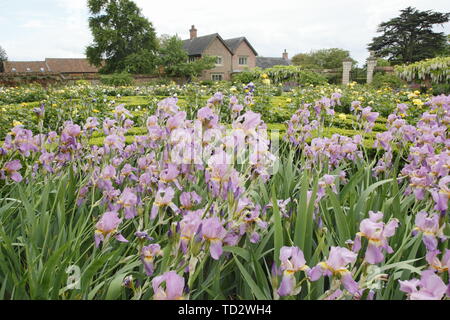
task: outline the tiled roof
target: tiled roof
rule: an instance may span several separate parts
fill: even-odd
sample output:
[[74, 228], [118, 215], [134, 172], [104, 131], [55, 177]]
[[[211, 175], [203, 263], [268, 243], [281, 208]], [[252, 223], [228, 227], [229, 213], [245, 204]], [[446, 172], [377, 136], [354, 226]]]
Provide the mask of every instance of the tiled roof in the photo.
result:
[[22, 72], [49, 72], [48, 68], [45, 62], [46, 61], [7, 61], [3, 63], [5, 73]]
[[197, 37], [191, 40], [190, 39], [184, 40], [183, 41], [183, 48], [189, 53], [187, 54], [191, 56], [198, 55], [202, 55], [205, 50], [207, 49], [211, 42], [217, 38], [220, 42], [221, 41], [230, 53], [233, 54], [231, 50], [217, 32], [213, 34], [199, 37]]
[[46, 63], [48, 66], [49, 71], [53, 72], [66, 73], [98, 73], [98, 68], [90, 64], [87, 59], [77, 59], [55, 58], [47, 58]]
[[270, 57], [256, 57], [256, 66], [261, 68], [264, 69], [270, 68], [275, 66], [278, 65], [282, 65], [286, 66], [291, 65], [291, 61], [290, 60], [286, 60], [282, 58]]
[[236, 51], [236, 50], [243, 41], [247, 43], [247, 44], [254, 53], [256, 57], [258, 54], [256, 51], [245, 37], [239, 37], [237, 38], [229, 39], [225, 40], [225, 42], [229, 48], [230, 48], [233, 53], [233, 55]]

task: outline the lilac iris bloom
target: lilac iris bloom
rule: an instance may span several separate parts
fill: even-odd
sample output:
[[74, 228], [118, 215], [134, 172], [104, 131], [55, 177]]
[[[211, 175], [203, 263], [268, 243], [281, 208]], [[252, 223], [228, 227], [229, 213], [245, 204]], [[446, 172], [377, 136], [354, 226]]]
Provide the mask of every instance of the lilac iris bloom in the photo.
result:
[[407, 293], [409, 300], [441, 300], [444, 295], [447, 291], [447, 287], [440, 277], [430, 270], [426, 270], [421, 273], [421, 280], [415, 279], [404, 281], [399, 280], [400, 286], [400, 290]]
[[172, 208], [175, 212], [178, 212], [178, 209], [172, 201], [174, 197], [175, 193], [173, 189], [170, 187], [166, 187], [168, 188], [162, 188], [158, 189], [155, 199], [155, 200], [152, 207], [150, 219], [153, 220], [155, 219], [159, 211], [159, 208], [168, 206]]
[[122, 221], [118, 216], [118, 212], [105, 212], [97, 223], [96, 225], [95, 238], [95, 243], [98, 248], [101, 242], [106, 241], [111, 237], [109, 236], [114, 236], [118, 241], [123, 242], [129, 242], [121, 234], [116, 231], [118, 227]]
[[227, 233], [225, 229], [222, 225], [218, 217], [215, 217], [207, 219], [202, 222], [202, 238], [209, 242], [210, 246], [210, 251], [211, 257], [215, 260], [219, 260], [219, 259], [223, 252], [222, 248], [222, 244], [223, 240]]
[[183, 218], [180, 223], [180, 246], [183, 252], [186, 253], [188, 246], [191, 241], [197, 234], [200, 230], [200, 228], [202, 221], [203, 210], [199, 210], [195, 211], [189, 211]]
[[[183, 300], [184, 298], [183, 294], [185, 283], [184, 278], [180, 276], [174, 271], [169, 271], [160, 276], [155, 277], [152, 281], [152, 285], [154, 293], [154, 300]], [[165, 284], [165, 289], [160, 285], [164, 282]]]
[[430, 214], [429, 216], [426, 212], [422, 211], [416, 215], [415, 222], [415, 227], [413, 230], [413, 234], [418, 232], [422, 232], [423, 236], [423, 241], [428, 251], [433, 251], [437, 249], [438, 242], [437, 237], [443, 242], [447, 237], [443, 234], [443, 230], [444, 224], [441, 228], [439, 225], [439, 215], [435, 214]]
[[435, 201], [435, 208], [436, 210], [444, 213], [447, 211], [448, 207], [448, 202], [450, 198], [450, 189], [448, 185], [449, 185], [450, 181], [450, 176], [447, 175], [441, 179], [440, 180], [438, 184], [439, 188], [438, 190], [434, 190], [430, 193], [432, 193], [433, 200]]
[[316, 266], [311, 269], [308, 273], [311, 281], [316, 281], [322, 276], [332, 276], [336, 277], [340, 280], [342, 284], [351, 294], [356, 295], [360, 294], [359, 286], [357, 282], [352, 278], [352, 273], [348, 269], [348, 264], [353, 264], [356, 260], [357, 254], [351, 251], [346, 248], [340, 247], [331, 247], [329, 257], [326, 261], [320, 263]]
[[305, 261], [303, 252], [297, 247], [285, 247], [280, 248], [280, 256], [281, 266], [280, 268], [283, 273], [283, 275], [280, 287], [278, 290], [278, 294], [281, 296], [286, 296], [294, 294], [294, 289], [296, 280], [294, 276], [296, 272], [301, 271], [308, 271], [309, 267], [307, 266]]
[[388, 244], [388, 238], [393, 236], [398, 225], [398, 219], [393, 219], [386, 224], [382, 221], [384, 213], [369, 211], [369, 218], [361, 221], [360, 226], [360, 232], [357, 233], [353, 246], [353, 251], [358, 252], [361, 248], [361, 237], [368, 239], [368, 245], [365, 256], [366, 261], [371, 264], [376, 264], [381, 262], [385, 259], [382, 250], [384, 250], [389, 253], [393, 253], [393, 249]]
[[426, 259], [430, 267], [430, 269], [440, 273], [448, 272], [450, 277], [450, 251], [449, 249], [445, 249], [445, 253], [443, 255], [441, 260], [439, 260], [438, 255], [440, 252], [439, 250], [429, 251], [426, 256]]
[[138, 202], [138, 199], [136, 195], [133, 191], [133, 190], [129, 188], [125, 188], [120, 197], [117, 203], [123, 207], [124, 209], [125, 215], [124, 215], [126, 219], [130, 219], [134, 218], [137, 214], [136, 206]]
[[202, 199], [196, 192], [183, 192], [180, 196], [180, 202], [182, 206], [180, 207], [183, 209], [190, 210], [195, 206], [201, 203]]
[[125, 146], [125, 137], [114, 134], [107, 136], [104, 141], [105, 150], [108, 154], [110, 151], [111, 150], [115, 150], [122, 151]]
[[0, 171], [0, 179], [6, 179], [7, 177], [16, 182], [21, 182], [23, 178], [22, 177], [20, 173], [18, 172], [22, 167], [20, 160], [14, 160], [4, 164], [3, 168]]
[[141, 251], [141, 259], [144, 265], [144, 268], [147, 276], [152, 276], [154, 271], [154, 258], [159, 255], [161, 255], [161, 248], [159, 244], [152, 244], [148, 246], [144, 246]]

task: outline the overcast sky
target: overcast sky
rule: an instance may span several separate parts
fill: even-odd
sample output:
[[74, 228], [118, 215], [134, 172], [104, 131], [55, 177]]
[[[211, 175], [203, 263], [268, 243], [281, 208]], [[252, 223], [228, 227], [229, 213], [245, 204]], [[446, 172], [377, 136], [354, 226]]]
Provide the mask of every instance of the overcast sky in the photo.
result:
[[[217, 32], [226, 39], [245, 35], [260, 56], [281, 56], [282, 51], [286, 48], [290, 55], [318, 49], [336, 47], [349, 50], [353, 58], [363, 63], [368, 56], [367, 45], [376, 34], [376, 29], [378, 24], [398, 15], [400, 10], [410, 6], [423, 10], [433, 10], [441, 12], [450, 12], [450, 0], [281, 0], [276, 1], [258, 0], [226, 0], [222, 1], [204, 0], [135, 0], [143, 13], [153, 24], [158, 34], [177, 34], [184, 39], [189, 37], [189, 28], [193, 23], [197, 27], [199, 36]], [[0, 0], [0, 45], [6, 50], [10, 60], [42, 60], [47, 57], [83, 57], [85, 48], [92, 40], [87, 22], [88, 14], [85, 0]], [[438, 28], [437, 30], [450, 34], [450, 23]]]

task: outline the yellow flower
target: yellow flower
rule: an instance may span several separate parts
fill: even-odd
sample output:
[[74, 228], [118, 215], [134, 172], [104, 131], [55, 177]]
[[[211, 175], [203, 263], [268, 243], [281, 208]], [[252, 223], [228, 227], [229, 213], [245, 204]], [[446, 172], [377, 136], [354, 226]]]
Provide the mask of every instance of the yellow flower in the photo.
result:
[[13, 122], [13, 127], [24, 125], [20, 122], [15, 120]]
[[291, 103], [292, 101], [291, 97], [290, 99], [289, 97], [286, 101], [287, 103]]
[[93, 109], [94, 114], [95, 113], [99, 113], [100, 111], [96, 109]]
[[422, 100], [418, 99], [413, 99], [412, 101], [414, 105], [421, 107], [424, 103], [423, 104]]
[[261, 82], [266, 85], [270, 85], [271, 83], [270, 79], [265, 79]]
[[262, 80], [263, 79], [267, 79], [268, 77], [268, 75], [264, 73], [264, 74], [261, 75]]
[[340, 120], [346, 120], [347, 118], [348, 117], [344, 114], [339, 114], [339, 116], [338, 116]]
[[420, 95], [420, 91], [417, 90], [413, 92], [415, 95]]

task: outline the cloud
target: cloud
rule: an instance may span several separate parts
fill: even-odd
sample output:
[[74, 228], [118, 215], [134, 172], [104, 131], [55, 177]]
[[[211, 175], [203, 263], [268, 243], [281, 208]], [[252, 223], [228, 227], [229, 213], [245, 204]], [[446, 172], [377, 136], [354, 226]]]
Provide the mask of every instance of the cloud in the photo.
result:
[[[225, 39], [245, 35], [261, 56], [281, 56], [282, 50], [287, 49], [291, 56], [300, 52], [306, 52], [323, 48], [339, 47], [350, 51], [352, 56], [362, 64], [368, 56], [367, 45], [376, 34], [376, 29], [378, 24], [398, 15], [400, 10], [410, 5], [422, 10], [450, 11], [450, 3], [446, 0], [369, 0], [365, 1], [353, 0], [342, 0], [338, 1], [320, 0], [311, 1], [301, 0], [287, 0], [276, 2], [272, 0], [247, 1], [237, 0], [218, 1], [204, 0], [188, 1], [184, 0], [166, 1], [135, 0], [145, 16], [152, 22], [158, 34], [177, 34], [184, 39], [188, 38], [190, 25], [195, 24], [200, 35], [219, 32]], [[31, 3], [24, 9], [16, 2], [5, 2], [1, 4], [9, 14], [0, 18], [9, 20], [2, 22], [7, 28], [0, 28], [0, 38], [4, 44], [11, 59], [26, 57], [33, 59], [42, 59], [46, 57], [81, 57], [92, 39], [88, 26], [88, 12], [85, 1], [77, 0], [42, 0], [46, 5]], [[450, 24], [446, 24], [443, 31], [450, 34]], [[21, 28], [13, 27], [18, 23]]]

